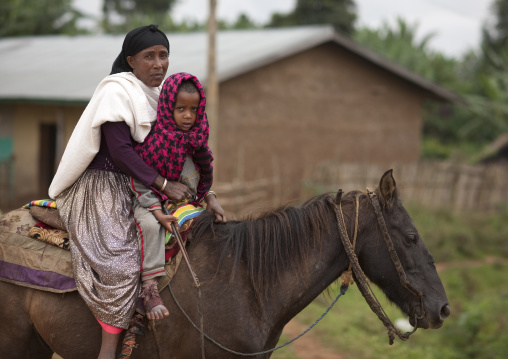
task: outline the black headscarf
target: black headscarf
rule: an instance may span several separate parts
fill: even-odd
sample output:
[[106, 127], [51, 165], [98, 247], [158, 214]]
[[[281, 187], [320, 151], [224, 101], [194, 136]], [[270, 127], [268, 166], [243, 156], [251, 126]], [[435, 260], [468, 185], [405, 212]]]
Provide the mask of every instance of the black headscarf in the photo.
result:
[[132, 30], [126, 35], [122, 46], [122, 50], [114, 62], [112, 68], [110, 75], [122, 72], [131, 72], [133, 70], [127, 61], [127, 56], [132, 56], [145, 49], [157, 45], [163, 45], [169, 50], [169, 42], [166, 36], [162, 31], [158, 29], [158, 25], [153, 25], [142, 26]]

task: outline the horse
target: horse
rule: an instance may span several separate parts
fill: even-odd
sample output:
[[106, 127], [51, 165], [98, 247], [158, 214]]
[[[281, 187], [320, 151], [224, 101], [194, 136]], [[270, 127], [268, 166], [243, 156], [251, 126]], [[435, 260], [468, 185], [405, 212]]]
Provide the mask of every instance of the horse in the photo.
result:
[[[383, 243], [383, 233], [370, 195], [358, 190], [349, 192], [343, 196], [317, 195], [300, 206], [285, 206], [224, 224], [214, 223], [213, 216], [204, 213], [194, 224], [189, 238], [188, 259], [200, 283], [199, 294], [194, 284], [191, 270], [182, 264], [168, 287], [161, 292], [162, 299], [170, 311], [170, 317], [149, 323], [144, 318], [145, 334], [137, 336], [137, 347], [132, 350], [131, 358], [240, 358], [239, 353], [251, 354], [256, 358], [269, 358], [286, 324], [340, 277], [352, 261], [336, 227], [342, 220], [349, 243], [355, 242], [352, 250], [363, 273], [408, 317], [415, 328], [440, 328], [450, 311], [446, 293], [434, 265], [434, 259], [424, 244], [412, 220], [399, 199], [393, 174], [390, 170], [384, 173], [372, 194], [377, 197], [380, 211], [393, 245], [392, 252]], [[21, 358], [50, 359], [55, 352], [67, 359], [96, 358], [100, 348], [101, 328], [77, 292], [58, 294], [0, 282], [0, 319], [0, 357], [15, 359]], [[399, 276], [401, 269], [414, 290], [408, 290]], [[394, 266], [394, 251], [399, 263]], [[337, 216], [337, 208], [343, 213], [343, 217]], [[360, 280], [358, 272], [353, 272], [356, 280]]]

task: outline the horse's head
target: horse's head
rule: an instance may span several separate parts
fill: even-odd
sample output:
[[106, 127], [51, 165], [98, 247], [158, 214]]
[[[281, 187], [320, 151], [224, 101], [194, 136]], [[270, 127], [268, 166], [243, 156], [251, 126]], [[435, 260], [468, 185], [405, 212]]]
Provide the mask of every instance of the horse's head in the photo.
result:
[[[389, 300], [396, 304], [410, 319], [410, 323], [415, 327], [415, 318], [417, 318], [416, 326], [422, 328], [439, 328], [450, 314], [450, 310], [446, 294], [434, 264], [434, 259], [423, 242], [411, 218], [403, 206], [397, 195], [397, 189], [391, 170], [383, 174], [378, 187], [372, 195], [361, 202], [370, 204], [361, 206], [365, 217], [359, 227], [359, 237], [365, 238], [358, 245], [357, 251], [359, 263], [370, 280], [383, 290]], [[386, 243], [387, 239], [391, 239], [395, 253], [391, 253]], [[375, 202], [379, 203], [377, 216]], [[383, 230], [383, 218], [386, 225], [386, 231]]]

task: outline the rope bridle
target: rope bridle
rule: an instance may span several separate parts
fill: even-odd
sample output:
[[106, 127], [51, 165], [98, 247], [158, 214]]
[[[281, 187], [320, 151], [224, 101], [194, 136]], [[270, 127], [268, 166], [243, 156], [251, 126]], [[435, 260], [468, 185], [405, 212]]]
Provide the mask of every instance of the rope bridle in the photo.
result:
[[358, 259], [354, 251], [354, 245], [358, 228], [358, 217], [359, 197], [362, 193], [356, 195], [356, 213], [354, 239], [352, 248], [345, 226], [341, 203], [343, 191], [339, 189], [336, 202], [332, 197], [328, 197], [328, 201], [332, 206], [336, 215], [339, 233], [342, 243], [350, 261], [349, 271], [352, 269], [357, 281], [358, 286], [360, 291], [372, 310], [383, 323], [388, 330], [389, 344], [393, 344], [395, 334], [403, 341], [407, 340], [417, 329], [417, 320], [425, 318], [425, 311], [423, 301], [423, 294], [414, 287], [408, 280], [398, 256], [386, 226], [379, 201], [375, 192], [367, 188], [367, 195], [374, 209], [377, 219], [379, 227], [381, 231], [391, 259], [397, 271], [401, 284], [406, 290], [419, 299], [422, 313], [418, 315], [416, 307], [414, 311], [414, 329], [410, 332], [403, 333], [395, 327], [387, 315], [373, 291], [364, 273], [359, 264]]
[[[168, 287], [173, 299], [180, 310], [194, 328], [200, 332], [201, 336], [201, 348], [202, 358], [204, 359], [204, 346], [203, 337], [223, 350], [236, 355], [243, 356], [255, 356], [269, 353], [288, 345], [302, 336], [312, 329], [329, 311], [343, 294], [344, 295], [349, 285], [353, 283], [352, 274], [354, 273], [359, 289], [371, 309], [378, 317], [388, 330], [389, 344], [393, 344], [395, 335], [404, 341], [417, 330], [417, 320], [425, 318], [425, 311], [423, 301], [423, 294], [414, 287], [408, 280], [398, 256], [386, 226], [379, 201], [375, 192], [367, 188], [367, 193], [369, 200], [373, 207], [376, 215], [379, 227], [381, 231], [391, 259], [397, 271], [402, 286], [409, 292], [420, 300], [421, 313], [419, 316], [415, 307], [414, 313], [414, 329], [410, 332], [403, 333], [395, 327], [387, 315], [373, 291], [358, 261], [355, 251], [356, 241], [359, 225], [358, 221], [359, 215], [359, 198], [363, 193], [357, 194], [355, 200], [355, 224], [352, 244], [345, 228], [345, 222], [341, 202], [343, 191], [339, 189], [336, 200], [331, 196], [327, 196], [327, 201], [332, 207], [336, 216], [339, 235], [340, 238], [350, 262], [348, 270], [341, 275], [342, 279], [342, 283], [340, 293], [323, 314], [307, 329], [299, 335], [287, 342], [272, 349], [254, 353], [240, 353], [225, 347], [204, 333], [203, 328], [203, 315], [200, 309], [201, 321], [201, 327], [198, 327], [180, 305], [168, 283]], [[188, 262], [190, 273], [194, 272]], [[181, 249], [185, 252], [185, 247]]]

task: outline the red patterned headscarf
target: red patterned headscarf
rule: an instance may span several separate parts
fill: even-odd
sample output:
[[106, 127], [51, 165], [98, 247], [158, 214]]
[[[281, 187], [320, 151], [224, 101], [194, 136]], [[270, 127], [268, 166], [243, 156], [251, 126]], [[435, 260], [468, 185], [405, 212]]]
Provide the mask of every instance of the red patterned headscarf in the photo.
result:
[[[143, 160], [150, 165], [163, 177], [170, 181], [179, 181], [187, 155], [191, 156], [197, 169], [200, 173], [200, 180], [198, 185], [196, 197], [191, 203], [197, 204], [203, 199], [212, 185], [213, 177], [212, 154], [208, 146], [209, 128], [205, 110], [206, 98], [202, 85], [196, 77], [187, 73], [177, 73], [168, 77], [164, 82], [158, 102], [156, 123], [143, 142], [136, 146], [135, 149]], [[201, 97], [197, 112], [196, 120], [192, 128], [188, 131], [181, 130], [177, 125], [174, 119], [173, 114], [175, 107], [176, 97], [180, 84], [186, 80], [191, 80], [196, 86]], [[160, 200], [166, 200], [168, 197], [154, 189]]]

